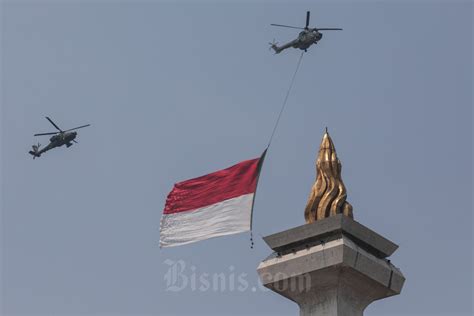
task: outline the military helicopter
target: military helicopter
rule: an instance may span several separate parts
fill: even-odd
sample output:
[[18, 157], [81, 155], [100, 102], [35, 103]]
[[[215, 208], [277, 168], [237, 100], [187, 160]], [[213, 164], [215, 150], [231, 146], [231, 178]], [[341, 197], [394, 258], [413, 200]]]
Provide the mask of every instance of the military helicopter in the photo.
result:
[[308, 28], [310, 17], [310, 11], [307, 11], [306, 20], [306, 25], [304, 28], [284, 25], [278, 24], [270, 24], [273, 26], [285, 27], [289, 28], [300, 29], [304, 30], [299, 33], [298, 38], [288, 43], [278, 47], [276, 42], [268, 43], [272, 46], [270, 48], [274, 50], [276, 54], [277, 54], [286, 49], [291, 47], [300, 49], [306, 52], [308, 48], [312, 45], [317, 43], [322, 38], [323, 34], [318, 31], [342, 30], [342, 28]]
[[72, 142], [77, 143], [76, 138], [77, 134], [74, 130], [90, 126], [90, 124], [84, 125], [74, 128], [66, 130], [63, 130], [56, 125], [49, 117], [45, 117], [59, 132], [42, 133], [34, 134], [34, 136], [55, 135], [50, 138], [50, 143], [44, 148], [40, 149], [41, 144], [33, 145], [32, 150], [28, 152], [33, 156], [33, 159], [40, 157], [42, 153], [43, 153], [54, 148], [66, 145], [68, 148], [73, 145]]

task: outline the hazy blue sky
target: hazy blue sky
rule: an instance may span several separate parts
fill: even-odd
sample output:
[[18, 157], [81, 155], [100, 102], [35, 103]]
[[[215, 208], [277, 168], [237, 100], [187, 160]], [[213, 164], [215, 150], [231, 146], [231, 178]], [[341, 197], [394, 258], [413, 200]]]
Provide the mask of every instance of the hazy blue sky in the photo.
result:
[[[297, 305], [271, 292], [250, 289], [257, 284], [256, 265], [271, 252], [259, 237], [303, 224], [303, 211], [315, 174], [314, 162], [324, 127], [328, 126], [343, 164], [343, 176], [356, 220], [401, 245], [391, 259], [408, 278], [401, 295], [371, 304], [365, 315], [472, 315], [473, 274], [472, 209], [472, 44], [472, 1], [427, 1], [237, 2], [105, 1], [2, 1], [1, 137], [2, 195], [1, 257], [2, 311], [4, 315], [298, 315]], [[259, 155], [265, 147], [300, 52], [293, 49], [274, 56], [268, 49], [268, 41], [286, 42], [297, 34], [296, 30], [269, 27], [270, 23], [303, 25], [306, 9], [312, 12], [311, 24], [323, 27], [344, 27], [342, 32], [325, 33], [322, 41], [306, 53], [286, 110], [263, 168], [254, 213], [255, 249], [249, 249], [248, 233], [162, 250], [158, 248], [159, 224], [164, 201], [174, 182], [198, 176]], [[165, 277], [171, 261], [184, 261], [188, 273], [207, 273], [246, 274], [250, 287], [245, 291], [167, 291]], [[80, 131], [77, 146], [54, 150], [33, 161], [27, 152], [35, 141], [47, 145], [47, 138], [34, 138], [32, 134], [54, 130], [43, 116], [49, 115], [64, 129], [88, 123], [93, 125]]]

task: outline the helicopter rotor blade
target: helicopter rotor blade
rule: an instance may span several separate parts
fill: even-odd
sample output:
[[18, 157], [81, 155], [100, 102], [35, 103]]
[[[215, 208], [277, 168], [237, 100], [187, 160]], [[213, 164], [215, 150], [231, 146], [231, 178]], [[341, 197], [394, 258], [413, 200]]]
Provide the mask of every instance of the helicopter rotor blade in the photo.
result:
[[64, 132], [48, 117], [45, 118], [57, 129], [61, 132]]
[[306, 24], [305, 29], [308, 29], [310, 18], [310, 11], [307, 11], [306, 20]]
[[34, 136], [38, 136], [49, 135], [55, 135], [61, 133], [59, 132], [51, 132], [49, 133], [42, 133], [34, 134]]
[[81, 126], [66, 130], [63, 132], [67, 132], [78, 129], [90, 126], [90, 124], [86, 124], [86, 125]]
[[334, 30], [338, 30], [342, 31], [344, 29], [340, 28], [316, 28], [317, 31], [321, 31]]
[[288, 28], [299, 29], [304, 29], [306, 28], [298, 27], [290, 26], [286, 25], [276, 24], [269, 24], [272, 26], [284, 27]]
[[75, 143], [77, 144], [79, 143], [75, 140], [71, 140]]

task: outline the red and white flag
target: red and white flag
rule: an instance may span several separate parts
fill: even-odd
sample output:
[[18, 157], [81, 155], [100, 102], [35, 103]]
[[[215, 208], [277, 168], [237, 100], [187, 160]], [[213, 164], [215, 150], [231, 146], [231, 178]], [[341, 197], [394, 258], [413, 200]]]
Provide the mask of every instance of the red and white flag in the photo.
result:
[[221, 170], [196, 178], [176, 183], [167, 198], [160, 225], [160, 247], [168, 247], [186, 244], [214, 237], [249, 231], [251, 227], [253, 204], [260, 170], [266, 151], [265, 151], [260, 158], [244, 161], [228, 168]]

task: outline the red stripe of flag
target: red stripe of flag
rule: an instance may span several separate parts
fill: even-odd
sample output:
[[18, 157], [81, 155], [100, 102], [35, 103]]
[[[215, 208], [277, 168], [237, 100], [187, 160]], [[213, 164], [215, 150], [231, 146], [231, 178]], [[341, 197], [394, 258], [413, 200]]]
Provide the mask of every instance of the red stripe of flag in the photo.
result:
[[260, 158], [244, 161], [225, 169], [221, 170], [196, 178], [177, 183], [167, 197], [165, 208], [163, 213], [168, 214], [188, 211], [211, 205], [226, 200], [250, 193], [254, 193], [256, 189], [260, 167], [260, 161], [263, 160], [264, 154]]

